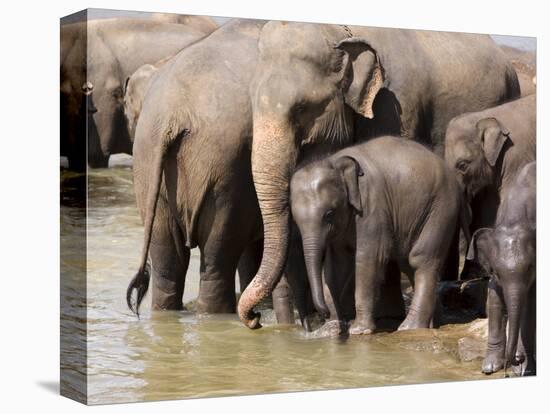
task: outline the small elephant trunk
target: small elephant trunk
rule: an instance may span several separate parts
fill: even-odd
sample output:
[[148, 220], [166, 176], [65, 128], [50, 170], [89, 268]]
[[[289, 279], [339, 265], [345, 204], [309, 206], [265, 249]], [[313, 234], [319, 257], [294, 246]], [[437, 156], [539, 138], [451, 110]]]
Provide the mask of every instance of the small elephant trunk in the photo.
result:
[[328, 318], [330, 313], [325, 301], [322, 280], [322, 268], [323, 264], [324, 248], [317, 238], [304, 238], [303, 241], [304, 254], [308, 277], [311, 288], [312, 296], [315, 308], [323, 318]]

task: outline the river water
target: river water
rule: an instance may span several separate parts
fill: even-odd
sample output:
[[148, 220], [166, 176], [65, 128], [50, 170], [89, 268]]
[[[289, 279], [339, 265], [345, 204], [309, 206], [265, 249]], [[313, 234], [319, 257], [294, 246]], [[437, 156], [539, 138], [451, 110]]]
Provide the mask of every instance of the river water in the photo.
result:
[[[64, 369], [78, 381], [76, 372], [87, 373], [87, 381], [80, 384], [91, 404], [312, 390], [480, 379], [488, 378], [480, 373], [480, 361], [461, 362], [457, 355], [457, 341], [471, 332], [471, 324], [447, 325], [438, 330], [425, 329], [412, 332], [381, 333], [366, 337], [344, 339], [334, 338], [318, 338], [305, 334], [300, 326], [276, 326], [272, 312], [262, 311], [263, 329], [251, 331], [242, 326], [236, 315], [199, 316], [191, 311], [150, 313], [150, 296], [145, 297], [140, 321], [130, 312], [125, 303], [126, 286], [137, 269], [142, 242], [143, 230], [134, 199], [131, 168], [124, 164], [114, 168], [90, 171], [89, 177], [87, 266], [77, 260], [83, 254], [83, 209], [72, 202], [70, 186], [71, 173], [61, 172], [68, 192], [64, 195], [61, 209], [62, 255], [61, 261], [63, 306], [62, 321]], [[183, 302], [193, 301], [198, 293], [199, 254], [194, 250], [191, 260]], [[86, 307], [78, 299], [84, 286], [74, 282], [77, 274], [87, 268]], [[87, 341], [87, 361], [78, 369], [79, 351]]]

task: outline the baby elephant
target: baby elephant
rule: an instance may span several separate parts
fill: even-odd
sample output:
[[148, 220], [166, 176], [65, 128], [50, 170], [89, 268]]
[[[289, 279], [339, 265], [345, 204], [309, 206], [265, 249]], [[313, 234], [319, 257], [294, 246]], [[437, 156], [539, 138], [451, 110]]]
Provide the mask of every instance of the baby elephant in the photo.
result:
[[139, 117], [145, 97], [153, 78], [160, 68], [166, 64], [173, 56], [169, 56], [153, 64], [145, 64], [140, 67], [130, 76], [125, 80], [124, 96], [123, 100], [124, 112], [131, 141], [133, 142], [136, 128]]
[[[315, 306], [318, 312], [326, 317], [329, 312], [324, 299], [321, 274], [326, 253], [330, 249], [332, 256], [355, 250], [355, 320], [350, 329], [350, 334], [371, 334], [375, 329], [374, 305], [389, 266], [396, 266], [408, 276], [414, 286], [414, 295], [408, 314], [398, 329], [427, 328], [431, 326], [436, 302], [436, 287], [456, 226], [462, 201], [457, 182], [452, 172], [439, 157], [418, 143], [397, 137], [385, 136], [342, 150], [323, 160], [310, 163], [297, 171], [291, 179], [291, 212], [301, 232], [307, 269]], [[334, 291], [341, 269], [328, 269], [324, 266], [325, 281], [334, 302], [338, 301], [341, 292]]]
[[[478, 230], [473, 234], [467, 258], [480, 264], [491, 276], [489, 287], [487, 305], [489, 322], [488, 342], [486, 356], [482, 365], [482, 372], [489, 374], [511, 366], [521, 375], [534, 375], [536, 370], [535, 344], [536, 318], [536, 162], [531, 162], [523, 167], [500, 204], [494, 229], [484, 228]], [[505, 332], [508, 318], [508, 338]]]

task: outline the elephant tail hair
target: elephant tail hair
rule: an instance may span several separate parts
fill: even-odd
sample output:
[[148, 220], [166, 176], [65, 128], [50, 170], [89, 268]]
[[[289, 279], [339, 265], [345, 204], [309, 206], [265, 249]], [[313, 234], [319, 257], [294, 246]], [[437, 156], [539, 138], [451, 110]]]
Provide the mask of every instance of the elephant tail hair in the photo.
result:
[[[147, 262], [151, 240], [156, 209], [161, 187], [164, 167], [164, 162], [169, 151], [175, 142], [179, 142], [184, 136], [188, 135], [189, 131], [187, 128], [176, 134], [173, 133], [174, 129], [168, 128], [165, 138], [157, 148], [153, 163], [153, 175], [152, 186], [147, 195], [144, 225], [144, 241], [140, 265], [138, 271], [128, 286], [126, 294], [126, 298], [129, 309], [139, 318], [139, 307], [143, 298], [147, 292], [150, 279], [150, 270]], [[132, 303], [133, 290], [137, 291], [135, 306]]]
[[[141, 303], [143, 298], [148, 290], [150, 279], [150, 268], [148, 264], [144, 268], [139, 270], [131, 281], [127, 289], [126, 298], [129, 309], [139, 318], [139, 307]], [[132, 296], [134, 289], [137, 291], [137, 295], [135, 305], [132, 302]]]

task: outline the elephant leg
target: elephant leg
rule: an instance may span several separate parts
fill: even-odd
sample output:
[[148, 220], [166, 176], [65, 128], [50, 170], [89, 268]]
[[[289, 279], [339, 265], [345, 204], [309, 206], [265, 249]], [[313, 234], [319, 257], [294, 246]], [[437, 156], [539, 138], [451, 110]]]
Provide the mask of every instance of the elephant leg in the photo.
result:
[[197, 313], [234, 313], [236, 309], [235, 278], [235, 273], [240, 255], [229, 251], [231, 248], [229, 244], [221, 243], [208, 243], [201, 253], [201, 261], [199, 293], [197, 301]]
[[494, 280], [491, 280], [488, 288], [487, 308], [488, 320], [488, 339], [486, 355], [482, 364], [482, 372], [488, 374], [501, 370], [504, 366], [506, 339], [506, 319], [504, 309], [504, 302], [501, 289]]
[[261, 260], [263, 249], [263, 241], [260, 240], [252, 243], [246, 247], [239, 260], [238, 267], [239, 282], [240, 292], [243, 292], [258, 270]]
[[460, 247], [460, 227], [457, 225], [449, 248], [441, 275], [440, 280], [445, 281], [454, 281], [458, 280], [460, 260], [459, 253]]
[[387, 264], [384, 280], [380, 288], [380, 293], [377, 299], [375, 311], [375, 318], [386, 318], [403, 320], [406, 314], [405, 305], [402, 294], [401, 285], [401, 271], [397, 262], [395, 261], [391, 261]]
[[275, 287], [272, 293], [273, 306], [276, 316], [278, 324], [294, 324], [295, 320], [290, 288], [286, 274], [283, 273], [282, 277]]
[[302, 325], [307, 332], [311, 331], [312, 329], [308, 316], [313, 314], [315, 311], [312, 300], [309, 286], [305, 264], [302, 244], [300, 235], [295, 225], [293, 225], [287, 261], [285, 268], [285, 275], [291, 291], [294, 304], [297, 310]]
[[[379, 290], [382, 279], [385, 272], [386, 263], [382, 263], [374, 257], [364, 253], [360, 254], [358, 253], [356, 259], [355, 282], [355, 298], [356, 314], [355, 319], [349, 331], [350, 334], [370, 334], [374, 332], [375, 328], [375, 298]], [[375, 251], [374, 246], [371, 249], [367, 248], [366, 251]]]
[[333, 320], [345, 321], [353, 318], [355, 312], [354, 293], [354, 279], [353, 254], [341, 246], [330, 245], [327, 249], [324, 266], [325, 299], [330, 311], [330, 318]]
[[323, 288], [324, 298], [330, 313], [329, 319], [332, 321], [336, 321], [343, 320], [343, 314], [340, 300], [340, 294], [341, 290], [338, 282], [338, 278], [335, 270], [337, 266], [338, 257], [332, 246], [327, 248], [323, 269]]
[[199, 294], [197, 301], [197, 313], [236, 313], [236, 300], [235, 279], [238, 263], [250, 239], [250, 234], [241, 214], [237, 209], [232, 207], [230, 202], [212, 195], [203, 201], [203, 207], [199, 221], [199, 244], [201, 251], [201, 260]]
[[520, 332], [517, 355], [521, 363], [512, 367], [514, 372], [518, 375], [525, 376], [536, 375], [536, 281], [529, 291], [526, 305], [527, 307], [523, 315]]
[[436, 304], [436, 295], [438, 276], [441, 270], [442, 266], [441, 262], [437, 260], [427, 261], [417, 266], [412, 265], [414, 272], [414, 292], [411, 304], [407, 316], [398, 329], [402, 330], [424, 328], [428, 328], [433, 326], [433, 320]]
[[[175, 222], [169, 223], [169, 218], [159, 215], [154, 228], [150, 248], [150, 252], [152, 275], [152, 310], [179, 310], [183, 309], [182, 299], [184, 291], [185, 281], [190, 258], [190, 250], [186, 248], [182, 240], [175, 240], [182, 235], [175, 226]], [[159, 211], [165, 211], [166, 206], [159, 199]]]
[[347, 321], [353, 320], [355, 317], [355, 299], [354, 295], [355, 289], [355, 249], [349, 249], [340, 247], [337, 253], [339, 260], [333, 261], [333, 267], [331, 271], [332, 277], [337, 279], [338, 301], [341, 308], [341, 318]]

